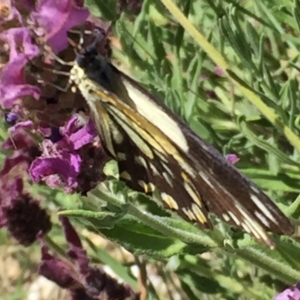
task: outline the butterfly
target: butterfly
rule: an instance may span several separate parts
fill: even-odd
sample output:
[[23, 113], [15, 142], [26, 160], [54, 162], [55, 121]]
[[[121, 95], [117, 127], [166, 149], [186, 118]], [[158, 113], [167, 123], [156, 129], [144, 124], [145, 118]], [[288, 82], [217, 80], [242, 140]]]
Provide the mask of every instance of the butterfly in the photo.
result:
[[241, 173], [230, 163], [212, 146], [190, 129], [184, 122], [140, 84], [123, 73], [110, 63], [97, 51], [96, 41], [80, 51], [70, 72], [70, 82], [78, 88], [90, 107], [91, 116], [95, 123], [104, 148], [108, 155], [117, 161], [121, 179], [133, 190], [150, 194], [157, 189], [165, 206], [174, 211], [187, 221], [198, 223], [203, 228], [214, 228], [208, 214], [212, 213], [225, 222], [251, 235], [258, 241], [272, 248], [274, 243], [267, 232], [289, 235], [293, 233], [294, 229], [290, 221], [269, 198], [262, 190]]

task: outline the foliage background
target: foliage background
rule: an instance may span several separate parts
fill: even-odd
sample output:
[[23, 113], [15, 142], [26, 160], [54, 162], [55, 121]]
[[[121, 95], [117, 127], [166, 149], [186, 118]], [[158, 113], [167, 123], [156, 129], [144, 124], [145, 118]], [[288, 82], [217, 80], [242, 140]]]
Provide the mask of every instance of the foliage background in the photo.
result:
[[[114, 35], [112, 39], [114, 63], [121, 69], [141, 82], [187, 122], [201, 137], [207, 140], [223, 154], [235, 153], [241, 158], [237, 167], [267, 192], [287, 215], [295, 220], [299, 218], [299, 158], [300, 142], [298, 138], [300, 128], [299, 105], [299, 50], [300, 2], [279, 0], [235, 1], [183, 0], [175, 3], [205, 39], [191, 35], [179, 25], [183, 18], [173, 16], [163, 3], [170, 9], [168, 1], [144, 1], [141, 12], [136, 14], [129, 10], [118, 15], [115, 1], [89, 1], [85, 2], [94, 15], [112, 22]], [[147, 280], [141, 275], [137, 278], [132, 275], [133, 266], [143, 274], [148, 273], [148, 299], [272, 299], [277, 292], [300, 280], [299, 243], [289, 238], [276, 238], [278, 246], [275, 252], [251, 241], [249, 237], [220, 224], [211, 233], [204, 232], [168, 214], [143, 196], [129, 191], [117, 179], [113, 163], [105, 168], [111, 179], [89, 195], [88, 199], [37, 186], [32, 186], [32, 191], [52, 213], [53, 221], [57, 224], [48, 236], [48, 243], [64, 257], [65, 244], [57, 218], [57, 211], [61, 206], [69, 210], [63, 213], [69, 215], [79, 231], [94, 262], [109, 266], [121, 279], [143, 292]], [[25, 249], [15, 244], [2, 230], [0, 236], [1, 273], [0, 294], [0, 299], [25, 299], [33, 284], [38, 282], [36, 272], [39, 261], [39, 248], [35, 246]], [[3, 141], [8, 135], [3, 124], [0, 134]], [[117, 244], [129, 250], [133, 255], [121, 250]], [[55, 299], [64, 299], [63, 291], [58, 294]], [[206, 42], [216, 49], [208, 49]], [[2, 151], [1, 159], [8, 155]], [[143, 214], [144, 209], [153, 214]], [[223, 67], [228, 67], [228, 75]]]

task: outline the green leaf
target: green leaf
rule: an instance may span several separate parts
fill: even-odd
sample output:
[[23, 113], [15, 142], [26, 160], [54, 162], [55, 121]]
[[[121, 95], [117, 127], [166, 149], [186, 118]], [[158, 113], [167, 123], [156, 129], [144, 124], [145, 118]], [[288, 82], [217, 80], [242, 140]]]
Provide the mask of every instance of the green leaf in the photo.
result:
[[299, 243], [289, 238], [282, 237], [280, 244], [276, 247], [277, 252], [281, 255], [281, 256], [289, 265], [295, 269], [300, 271], [300, 263], [298, 255], [299, 255], [300, 247]]
[[200, 292], [208, 294], [215, 294], [223, 292], [224, 290], [219, 284], [217, 281], [203, 276], [198, 275], [186, 269], [183, 269], [183, 270], [176, 271], [179, 276], [181, 283], [184, 283], [186, 288], [187, 286], [190, 290], [189, 295], [191, 291], [194, 295], [195, 299], [202, 299], [202, 295], [198, 293]]
[[116, 226], [110, 230], [102, 229], [99, 231], [109, 239], [117, 243], [136, 255], [148, 255], [152, 257], [159, 258], [166, 258], [180, 253], [184, 251], [186, 244], [178, 240], [166, 237], [148, 227], [147, 227], [136, 221], [132, 219], [131, 220], [127, 219], [126, 222], [122, 221]]
[[137, 255], [147, 254], [153, 257], [162, 258], [170, 257], [175, 254], [181, 253], [186, 246], [186, 244], [175, 239], [165, 237], [165, 236], [140, 222], [129, 216], [124, 216], [124, 213], [116, 214], [105, 212], [95, 212], [79, 210], [72, 211], [64, 211], [59, 213], [62, 215], [76, 217], [93, 231], [100, 233], [109, 239], [117, 243], [133, 253]]
[[116, 0], [107, 1], [95, 0], [87, 0], [83, 2], [85, 6], [86, 7], [90, 10], [93, 15], [98, 17], [103, 18], [107, 20], [115, 20], [116, 16], [115, 12], [116, 10]]
[[101, 228], [113, 228], [116, 222], [125, 215], [126, 211], [123, 211], [118, 214], [110, 212], [96, 212], [84, 210], [66, 210], [58, 213], [60, 215], [79, 218], [82, 222], [86, 224], [91, 225], [98, 229]]
[[240, 170], [262, 188], [266, 190], [278, 191], [291, 192], [300, 192], [300, 175], [291, 173], [281, 173], [275, 174], [270, 171], [265, 169], [247, 168], [241, 168]]

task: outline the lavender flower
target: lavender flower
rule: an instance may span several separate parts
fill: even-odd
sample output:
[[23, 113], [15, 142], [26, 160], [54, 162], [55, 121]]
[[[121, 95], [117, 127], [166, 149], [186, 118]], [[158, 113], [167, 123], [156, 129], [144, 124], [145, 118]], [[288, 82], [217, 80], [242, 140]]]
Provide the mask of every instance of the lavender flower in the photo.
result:
[[[79, 1], [66, 0], [58, 1], [46, 0], [38, 1], [36, 7], [34, 2], [4, 0], [0, 7], [0, 26], [1, 30], [0, 39], [1, 48], [0, 57], [1, 66], [0, 73], [0, 107], [6, 111], [5, 118], [8, 124], [13, 125], [10, 129], [10, 137], [2, 144], [2, 148], [14, 152], [11, 156], [6, 158], [0, 171], [0, 225], [7, 228], [11, 235], [22, 244], [28, 246], [34, 242], [39, 231], [44, 234], [51, 229], [50, 219], [45, 210], [40, 207], [37, 200], [32, 197], [28, 191], [24, 190], [24, 182], [30, 182], [29, 173], [34, 181], [41, 181], [52, 187], [60, 186], [69, 192], [78, 192], [85, 193], [96, 185], [103, 177], [101, 170], [105, 157], [95, 130], [91, 121], [86, 124], [78, 124], [77, 117], [72, 117], [74, 108], [85, 110], [84, 101], [71, 93], [66, 93], [61, 96], [55, 88], [49, 88], [48, 83], [54, 79], [53, 72], [46, 72], [47, 68], [54, 66], [52, 53], [57, 54], [68, 46], [68, 30], [85, 22], [89, 14]], [[37, 140], [42, 140], [41, 148]]]
[[226, 157], [227, 161], [233, 164], [236, 164], [240, 159], [237, 155], [233, 154], [230, 154], [226, 155]]
[[[61, 92], [59, 84], [67, 82], [69, 77], [60, 78], [51, 70], [56, 69], [68, 72], [65, 65], [56, 62], [56, 57], [63, 55], [63, 59], [74, 61], [75, 51], [69, 44], [69, 39], [73, 37], [69, 31], [77, 26], [93, 28], [93, 24], [88, 20], [89, 14], [88, 10], [83, 7], [83, 1], [77, 0], [65, 0], [59, 1], [45, 0], [37, 1], [3, 0], [0, 5], [0, 108], [5, 111], [5, 119], [10, 126], [10, 136], [2, 145], [2, 149], [12, 151], [11, 156], [6, 157], [0, 171], [0, 225], [7, 228], [11, 235], [22, 244], [28, 246], [34, 242], [38, 232], [47, 233], [51, 227], [50, 219], [45, 210], [40, 207], [37, 201], [24, 186], [33, 182], [38, 182], [53, 187], [61, 187], [67, 192], [85, 194], [104, 178], [102, 168], [107, 159], [104, 153], [93, 123], [89, 121], [85, 124], [79, 121], [75, 113], [81, 111], [88, 114], [88, 107], [80, 94], [75, 94], [71, 91]], [[103, 51], [109, 52], [107, 41], [104, 39]]]
[[42, 262], [39, 268], [39, 273], [70, 292], [70, 299], [77, 300], [109, 299], [114, 300], [136, 300], [140, 299], [138, 294], [133, 291], [130, 286], [124, 284], [120, 284], [108, 275], [100, 268], [90, 265], [90, 261], [85, 250], [83, 248], [79, 236], [67, 218], [62, 217], [61, 220], [67, 242], [69, 245], [68, 257], [72, 260], [73, 264], [72, 264], [67, 261], [55, 257], [49, 253], [42, 236], [40, 236], [42, 258]]
[[49, 216], [44, 209], [40, 208], [38, 201], [34, 199], [30, 194], [25, 192], [23, 188], [23, 182], [21, 178], [14, 178], [16, 179], [1, 177], [1, 186], [0, 184], [1, 191], [0, 214], [0, 227], [6, 227], [9, 233], [21, 244], [25, 246], [31, 245], [36, 239], [38, 232], [47, 233], [51, 228], [51, 224]]
[[[17, 145], [15, 152], [11, 158], [5, 158], [4, 169], [12, 162], [23, 160], [28, 165], [22, 171], [28, 171], [34, 182], [42, 182], [51, 187], [60, 187], [70, 193], [78, 192], [84, 194], [96, 186], [98, 182], [104, 179], [102, 168], [107, 159], [103, 151], [94, 126], [90, 120], [86, 125], [80, 123], [74, 115], [79, 110], [88, 113], [88, 107], [80, 94], [75, 94], [71, 92], [60, 92], [59, 83], [68, 81], [67, 76], [63, 80], [50, 70], [56, 68], [64, 70], [64, 65], [57, 64], [54, 54], [59, 56], [63, 50], [64, 59], [74, 60], [75, 52], [73, 48], [68, 46], [69, 30], [79, 25], [93, 27], [92, 23], [88, 21], [89, 13], [87, 9], [83, 8], [83, 1], [75, 0], [64, 0], [60, 1], [42, 0], [37, 2], [17, 1], [6, 1], [2, 4], [0, 16], [0, 26], [4, 29], [0, 35], [0, 42], [7, 51], [0, 53], [0, 61], [6, 62], [0, 70], [0, 104], [3, 109], [8, 110], [5, 115], [8, 123], [15, 126], [9, 129], [13, 134], [12, 143], [21, 144], [24, 138], [23, 145]], [[41, 141], [40, 146], [35, 143], [35, 147], [39, 147], [43, 150], [28, 159], [27, 155], [32, 147], [26, 144], [28, 139], [25, 132], [20, 135], [19, 128], [25, 128]], [[103, 51], [108, 52], [106, 39], [104, 39]], [[8, 146], [9, 141], [5, 141], [4, 147]], [[28, 146], [28, 151], [23, 148]], [[108, 26], [104, 32], [108, 30]]]
[[67, 35], [68, 30], [86, 21], [89, 15], [88, 9], [82, 8], [82, 3], [74, 1], [66, 0], [57, 1], [49, 0], [40, 0], [34, 11], [30, 15], [30, 17], [34, 23], [39, 25], [39, 28], [35, 30], [39, 35], [41, 32], [44, 36], [44, 40], [51, 48], [54, 53], [57, 53], [64, 49], [68, 46]]
[[90, 121], [82, 127], [78, 121], [78, 119], [76, 115], [65, 126], [60, 128], [61, 139], [56, 142], [52, 142], [52, 140], [44, 140], [42, 145], [43, 151], [42, 155], [34, 160], [31, 165], [29, 172], [34, 182], [44, 181], [49, 187], [64, 187], [66, 192], [72, 193], [77, 192], [85, 193], [96, 186], [99, 181], [105, 179], [101, 171], [103, 166], [107, 159], [101, 147], [94, 124]]
[[300, 298], [300, 282], [295, 285], [288, 288], [279, 294], [275, 297], [275, 300], [299, 300]]

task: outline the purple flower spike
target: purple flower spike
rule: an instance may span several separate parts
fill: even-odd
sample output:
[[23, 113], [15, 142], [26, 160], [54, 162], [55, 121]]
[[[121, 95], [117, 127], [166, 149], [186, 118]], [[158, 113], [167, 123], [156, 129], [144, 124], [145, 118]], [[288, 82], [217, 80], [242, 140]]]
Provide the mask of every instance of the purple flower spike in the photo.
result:
[[96, 186], [99, 181], [103, 180], [102, 168], [107, 159], [104, 154], [93, 122], [91, 120], [83, 126], [79, 121], [78, 116], [74, 116], [68, 121], [66, 125], [55, 130], [60, 134], [58, 141], [53, 140], [53, 135], [49, 134], [50, 139], [43, 140], [43, 155], [35, 160], [31, 165], [29, 172], [34, 182], [44, 181], [49, 186], [54, 188], [57, 187], [63, 188], [67, 193], [71, 193], [75, 191], [84, 194]]
[[274, 300], [299, 300], [300, 298], [300, 282], [293, 286], [292, 286], [285, 290], [281, 293], [276, 296]]
[[[61, 82], [63, 87], [67, 77], [60, 78], [60, 74], [56, 74], [56, 69], [68, 72], [68, 67], [57, 60], [51, 54], [56, 53], [64, 62], [74, 61], [74, 45], [70, 45], [69, 41], [78, 42], [77, 36], [73, 31], [79, 25], [83, 25], [80, 31], [93, 29], [96, 25], [89, 17], [89, 10], [83, 7], [84, 0], [62, 0], [58, 1], [48, 0], [33, 1], [29, 0], [18, 1], [12, 0], [0, 0], [0, 23], [2, 27], [0, 31], [0, 59], [1, 63], [0, 74], [0, 108], [11, 111], [4, 116], [8, 123], [13, 126], [9, 128], [11, 138], [2, 143], [2, 148], [17, 151], [11, 158], [5, 160], [2, 174], [10, 173], [16, 163], [18, 167], [22, 166], [22, 171], [29, 172], [34, 182], [40, 181], [53, 188], [63, 188], [68, 193], [78, 192], [84, 195], [104, 179], [102, 168], [107, 159], [103, 150], [96, 130], [92, 121], [85, 124], [78, 122], [77, 116], [69, 120], [73, 113], [77, 111], [88, 112], [88, 106], [80, 94], [74, 94], [71, 90], [64, 93], [57, 87]], [[104, 52], [108, 52], [110, 48], [107, 38], [108, 29], [103, 31], [103, 44], [100, 45]], [[28, 138], [31, 134], [36, 142], [30, 144]], [[20, 133], [20, 129], [30, 132], [29, 136]], [[89, 44], [89, 35], [84, 35], [84, 41]], [[64, 49], [63, 58], [59, 55]], [[42, 145], [35, 145], [43, 140]]]
[[39, 273], [50, 280], [54, 282], [63, 288], [71, 288], [72, 286], [76, 287], [80, 287], [79, 281], [76, 277], [76, 271], [71, 264], [61, 259], [56, 258], [49, 253], [44, 241], [40, 233], [41, 250], [42, 262], [39, 268]]
[[0, 225], [1, 227], [5, 226], [10, 234], [21, 244], [25, 246], [28, 246], [35, 242], [38, 231], [39, 232], [47, 233], [51, 228], [51, 224], [50, 219], [46, 211], [39, 206], [39, 202], [37, 201], [30, 195], [23, 190], [23, 180], [19, 178], [12, 179], [8, 176], [1, 176], [1, 190], [0, 194], [1, 198], [0, 215]]
[[39, 273], [70, 292], [70, 299], [75, 300], [93, 300], [99, 299], [122, 300], [139, 300], [140, 298], [139, 294], [135, 293], [130, 286], [118, 283], [118, 282], [107, 274], [100, 268], [92, 266], [85, 250], [82, 246], [79, 236], [74, 228], [67, 218], [61, 216], [60, 220], [62, 223], [66, 239], [69, 245], [68, 257], [69, 256], [76, 268], [66, 261], [56, 258], [49, 253], [46, 247], [45, 242], [41, 234], [39, 236], [41, 242], [42, 262], [39, 269]]
[[31, 15], [32, 19], [36, 20], [39, 25], [43, 27], [46, 33], [46, 41], [51, 47], [54, 53], [57, 53], [62, 50], [66, 48], [68, 44], [67, 39], [67, 31], [75, 26], [81, 24], [86, 21], [89, 15], [89, 11], [84, 8], [76, 6], [74, 0], [62, 0], [58, 1], [48, 0], [40, 0], [35, 12], [32, 12]]

